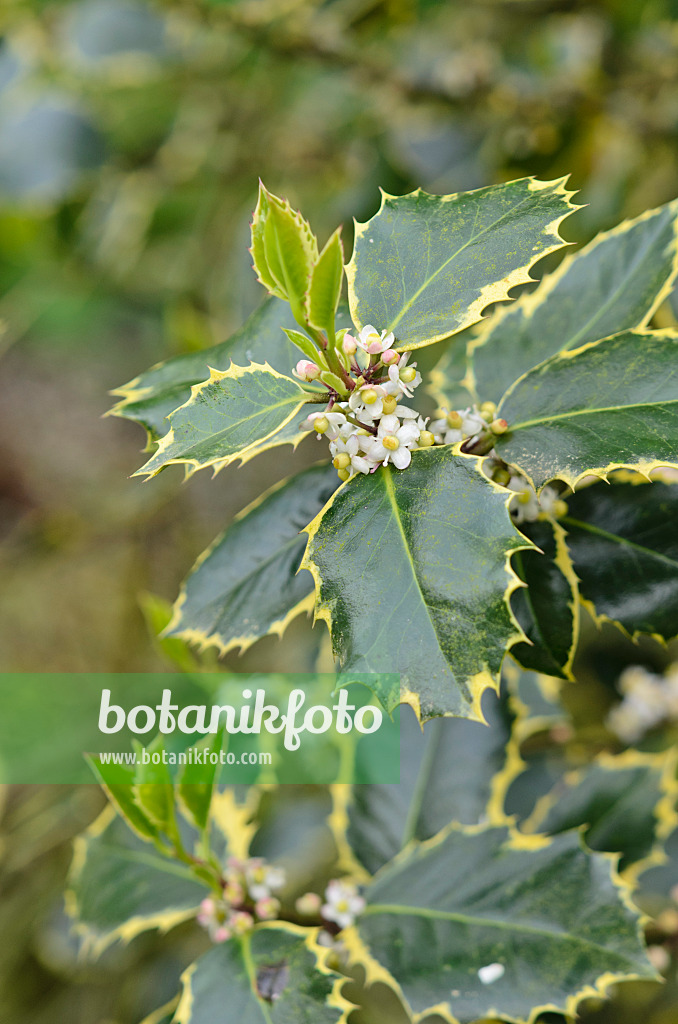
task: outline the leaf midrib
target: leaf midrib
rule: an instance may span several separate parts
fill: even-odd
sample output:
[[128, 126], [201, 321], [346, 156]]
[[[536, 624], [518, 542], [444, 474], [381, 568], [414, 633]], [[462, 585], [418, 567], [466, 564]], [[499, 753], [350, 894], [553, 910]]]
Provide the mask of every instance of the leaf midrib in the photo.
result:
[[[407, 302], [403, 306], [397, 317], [391, 321], [387, 331], [393, 331], [404, 316], [412, 307], [421, 294], [428, 288], [438, 275], [468, 247], [479, 239], [484, 234], [493, 229], [509, 216], [515, 214], [527, 201], [529, 197], [527, 196], [495, 221], [485, 227], [477, 235], [473, 235], [457, 250], [428, 278], [422, 284]], [[479, 203], [476, 212], [476, 219], [478, 213]]]
[[[589, 408], [564, 412], [516, 423], [510, 425], [509, 430], [511, 432], [547, 423], [557, 422], [579, 416], [604, 413], [624, 412], [628, 410], [678, 405], [678, 399], [647, 401], [618, 406]], [[501, 407], [497, 412], [502, 412]]]
[[[202, 441], [196, 442], [188, 448], [182, 450], [182, 457], [189, 456], [207, 442], [217, 443], [236, 428], [252, 420], [262, 416], [268, 411], [277, 409], [293, 403], [299, 407], [304, 406], [306, 399], [291, 396], [284, 400], [264, 406], [257, 411], [232, 422], [229, 426], [221, 430], [207, 435]], [[249, 443], [238, 452], [243, 454], [254, 446], [267, 440], [289, 423], [295, 414], [293, 409], [288, 416], [276, 427], [264, 436]]]
[[572, 526], [622, 546], [635, 550], [650, 558], [667, 564], [673, 569], [678, 570], [678, 561], [635, 542], [626, 539], [592, 524], [583, 522], [571, 516], [566, 516], [560, 521], [564, 524]]
[[530, 925], [499, 921], [495, 919], [430, 908], [388, 904], [370, 904], [361, 912], [361, 918], [382, 914], [388, 914], [396, 916], [412, 916], [435, 920], [446, 920], [457, 923], [491, 928], [512, 933], [519, 933], [557, 940], [568, 941], [576, 945], [594, 949], [609, 954], [610, 950], [605, 946], [566, 931], [554, 931]]

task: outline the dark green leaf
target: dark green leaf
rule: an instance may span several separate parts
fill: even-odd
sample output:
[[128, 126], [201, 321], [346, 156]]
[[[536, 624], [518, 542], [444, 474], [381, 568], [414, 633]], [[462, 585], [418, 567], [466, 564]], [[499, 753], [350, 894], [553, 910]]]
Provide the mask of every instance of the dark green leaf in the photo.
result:
[[[388, 467], [350, 481], [340, 489], [308, 529], [309, 543], [302, 566], [311, 570], [316, 580], [317, 613], [331, 628], [334, 649], [348, 672], [400, 672], [403, 700], [413, 704], [424, 718], [446, 713], [481, 720], [480, 701], [484, 690], [495, 683], [507, 644], [516, 634], [508, 612], [506, 594], [511, 581], [506, 569], [507, 554], [523, 545], [530, 546], [515, 532], [506, 509], [506, 495], [481, 475], [476, 460], [453, 455], [448, 446], [414, 451], [411, 465], [403, 472]], [[376, 694], [390, 707], [389, 696]]]
[[495, 441], [499, 456], [528, 474], [537, 487], [556, 477], [573, 486], [586, 473], [604, 474], [614, 468], [627, 467], [646, 472], [660, 465], [678, 461], [678, 335], [670, 331], [626, 332], [548, 360], [524, 375], [508, 390], [497, 411], [509, 423], [509, 431]]
[[357, 858], [373, 874], [390, 860], [412, 839], [422, 840], [429, 839], [453, 821], [474, 825], [485, 820], [492, 793], [492, 780], [504, 765], [506, 744], [509, 738], [511, 716], [506, 701], [502, 701], [493, 693], [487, 693], [482, 703], [488, 725], [459, 719], [439, 719], [421, 726], [409, 708], [403, 708], [401, 714], [400, 784], [396, 785], [361, 785], [353, 787], [349, 809], [348, 840]]
[[597, 236], [587, 247], [564, 261], [556, 272], [546, 277], [535, 291], [496, 313], [469, 349], [476, 392], [481, 401], [499, 401], [505, 390], [522, 374], [551, 356], [624, 331], [645, 326], [656, 308], [667, 295], [676, 273], [676, 223], [678, 200]]
[[156, 452], [135, 475], [153, 476], [169, 464], [185, 464], [195, 469], [226, 466], [239, 457], [242, 463], [261, 451], [281, 443], [295, 443], [300, 436], [296, 423], [308, 397], [296, 381], [279, 373], [266, 364], [251, 363], [246, 367], [231, 366], [226, 372], [212, 370], [209, 380], [192, 388], [190, 400], [169, 416], [171, 429], [160, 441]]
[[347, 269], [351, 315], [358, 328], [370, 324], [395, 333], [399, 348], [413, 349], [442, 339], [478, 321], [489, 304], [507, 299], [511, 288], [530, 279], [529, 269], [538, 259], [564, 244], [557, 231], [561, 222], [573, 209], [563, 179], [547, 183], [526, 178], [465, 193], [443, 196], [430, 195], [420, 190], [398, 198], [383, 193], [379, 211], [368, 223], [356, 225], [354, 253]]
[[562, 521], [567, 533], [567, 546], [579, 579], [582, 597], [593, 605], [596, 614], [618, 622], [632, 635], [641, 632], [657, 635], [669, 640], [678, 634], [678, 486], [657, 482], [650, 484], [614, 483], [610, 485], [600, 484], [585, 488], [568, 498], [569, 513]]
[[280, 634], [292, 617], [312, 607], [313, 579], [306, 571], [296, 574], [304, 552], [305, 538], [300, 533], [336, 489], [337, 475], [331, 467], [321, 464], [282, 483], [241, 513], [231, 525], [200, 558], [183, 586], [168, 633], [203, 645], [216, 644], [223, 653], [235, 647], [246, 648], [260, 637], [272, 632]]
[[512, 565], [518, 576], [527, 586], [515, 590], [511, 599], [512, 610], [530, 643], [521, 641], [511, 647], [511, 654], [526, 668], [564, 678], [569, 676], [579, 631], [579, 608], [577, 580], [568, 557], [562, 527], [543, 522], [521, 525], [521, 530], [536, 544], [540, 551], [530, 550], [516, 552], [512, 557]]
[[[643, 952], [638, 920], [615, 883], [608, 858], [583, 851], [577, 834], [564, 835], [542, 845], [535, 837], [515, 837], [505, 828], [465, 831], [459, 828], [418, 847], [383, 871], [366, 890], [367, 907], [356, 925], [363, 948], [397, 981], [410, 1008], [416, 1013], [443, 1007], [461, 1024], [483, 1017], [527, 1020], [538, 1006], [574, 1013], [578, 1000], [595, 989], [602, 994], [612, 981], [635, 977], [656, 977]], [[477, 972], [494, 963], [504, 968], [502, 975], [484, 984]]]
[[316, 957], [307, 944], [304, 930], [280, 924], [258, 929], [240, 939], [234, 939], [213, 948], [188, 969], [183, 978], [184, 990], [174, 1018], [174, 1024], [216, 1024], [220, 1021], [232, 1021], [238, 1024], [335, 1024], [342, 1015], [344, 1005], [339, 996], [333, 994], [337, 976], [319, 968]]

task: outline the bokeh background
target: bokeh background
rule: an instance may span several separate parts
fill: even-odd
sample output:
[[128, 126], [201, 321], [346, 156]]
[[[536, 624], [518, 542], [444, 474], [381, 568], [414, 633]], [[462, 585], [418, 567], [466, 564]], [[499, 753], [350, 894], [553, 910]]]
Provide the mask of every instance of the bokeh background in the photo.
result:
[[[488, 2], [417, 0], [78, 0], [3, 0], [0, 11], [0, 667], [1, 671], [151, 671], [168, 668], [168, 651], [154, 636], [193, 559], [248, 501], [292, 468], [292, 456], [272, 453], [212, 480], [200, 473], [186, 485], [173, 469], [148, 485], [128, 478], [140, 463], [144, 437], [136, 425], [102, 416], [112, 404], [107, 393], [161, 358], [217, 343], [238, 326], [263, 297], [247, 258], [248, 224], [259, 178], [302, 208], [322, 240], [342, 221], [350, 247], [352, 216], [364, 221], [379, 207], [378, 185], [397, 195], [419, 186], [434, 192], [459, 191], [527, 174], [550, 178], [569, 173], [586, 207], [567, 222], [564, 233], [574, 242], [678, 195], [678, 4], [673, 0], [495, 0]], [[60, 901], [71, 836], [91, 820], [101, 801], [95, 787], [28, 789], [4, 793], [0, 837], [0, 1021], [4, 1024], [133, 1024], [170, 996], [194, 940], [190, 928], [169, 939], [143, 938], [94, 965], [79, 964]], [[296, 622], [282, 642], [263, 640], [235, 667], [265, 669], [309, 666], [318, 646], [304, 622]], [[676, 1023], [675, 1001], [652, 988], [587, 1017], [594, 1021]], [[614, 636], [619, 664], [639, 658]]]

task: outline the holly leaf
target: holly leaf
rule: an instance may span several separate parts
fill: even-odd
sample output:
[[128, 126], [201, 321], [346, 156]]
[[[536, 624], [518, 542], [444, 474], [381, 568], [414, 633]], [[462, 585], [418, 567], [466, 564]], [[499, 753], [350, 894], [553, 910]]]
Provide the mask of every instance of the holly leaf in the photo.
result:
[[499, 402], [502, 395], [518, 377], [551, 356], [621, 332], [646, 326], [654, 312], [669, 293], [678, 268], [676, 229], [678, 201], [673, 201], [596, 237], [588, 246], [564, 260], [556, 272], [545, 277], [537, 289], [496, 312], [469, 346], [470, 376], [480, 400]]
[[277, 923], [259, 928], [239, 939], [233, 939], [213, 947], [183, 974], [183, 992], [172, 1024], [211, 1024], [226, 1017], [241, 1024], [336, 1024], [352, 1007], [339, 996], [340, 977], [323, 966], [327, 951], [314, 946], [307, 930]]
[[[480, 702], [485, 689], [496, 686], [505, 648], [517, 634], [507, 606], [507, 593], [515, 582], [506, 566], [509, 552], [531, 544], [516, 533], [506, 508], [507, 494], [481, 474], [475, 459], [454, 455], [448, 446], [415, 451], [410, 466], [403, 472], [384, 466], [373, 474], [352, 479], [342, 486], [307, 529], [309, 540], [302, 567], [311, 570], [316, 582], [316, 616], [324, 619], [330, 629], [335, 654], [341, 659], [347, 680], [351, 673], [401, 673], [401, 700], [411, 704], [422, 718], [450, 714], [482, 721]], [[377, 690], [378, 696], [390, 711], [398, 700]]]
[[325, 464], [311, 468], [279, 484], [238, 515], [233, 523], [201, 556], [183, 586], [166, 635], [179, 637], [204, 647], [215, 644], [222, 654], [237, 647], [244, 651], [261, 637], [270, 633], [281, 635], [292, 618], [312, 608], [313, 580], [308, 572], [298, 572], [305, 546], [305, 537], [299, 534], [330, 497], [337, 485], [336, 471]]
[[340, 298], [344, 271], [343, 260], [343, 248], [341, 238], [341, 228], [338, 228], [332, 235], [321, 252], [312, 272], [308, 298], [309, 322], [317, 328], [333, 334], [337, 310]]
[[413, 840], [427, 840], [453, 821], [474, 825], [486, 820], [495, 776], [504, 766], [506, 745], [510, 737], [512, 716], [507, 702], [488, 692], [482, 703], [487, 725], [462, 719], [438, 718], [422, 727], [409, 707], [402, 709], [400, 722], [401, 732], [400, 783], [388, 785], [369, 784], [353, 786], [348, 807], [348, 841], [357, 859], [373, 875]]
[[247, 368], [233, 365], [225, 372], [211, 369], [209, 379], [191, 388], [191, 397], [186, 403], [169, 416], [170, 430], [160, 442], [156, 451], [146, 464], [134, 474], [152, 477], [169, 464], [185, 464], [195, 470], [211, 466], [221, 468], [239, 458], [243, 462], [253, 455], [281, 443], [297, 443], [303, 436], [292, 422], [300, 415], [308, 396], [295, 380], [279, 373], [266, 364], [251, 363]]
[[557, 231], [562, 220], [575, 209], [562, 179], [546, 182], [525, 178], [468, 192], [436, 197], [419, 190], [399, 198], [383, 193], [379, 212], [365, 224], [356, 224], [354, 252], [347, 269], [351, 315], [358, 329], [368, 324], [395, 333], [399, 350], [410, 350], [438, 341], [480, 320], [484, 309], [490, 304], [508, 299], [510, 288], [530, 280], [529, 269], [540, 258], [565, 244]]
[[105, 764], [98, 755], [86, 755], [86, 758], [110, 800], [131, 829], [143, 839], [151, 841], [159, 837], [158, 825], [153, 822], [135, 799], [134, 786], [136, 773], [134, 768], [111, 763]]
[[676, 780], [676, 752], [672, 750], [655, 754], [629, 750], [619, 755], [602, 754], [586, 767], [566, 773], [546, 796], [539, 800], [533, 813], [523, 826], [526, 831], [552, 835], [576, 828], [582, 828], [586, 843], [593, 850], [621, 854], [619, 869], [623, 871], [650, 855], [658, 839], [666, 839], [678, 822], [675, 810], [678, 788]]
[[465, 829], [459, 825], [425, 844], [417, 845], [381, 872], [364, 893], [367, 905], [356, 926], [341, 936], [356, 960], [367, 958], [368, 979], [395, 983], [411, 1013], [423, 1016], [434, 1011], [463, 1024], [485, 1017], [513, 1020], [534, 1020], [540, 1008], [574, 1015], [579, 1001], [594, 994], [604, 995], [612, 983], [628, 979], [657, 978], [643, 951], [638, 917], [608, 858], [583, 850], [577, 833], [560, 836], [551, 841], [517, 835], [506, 828]]
[[562, 355], [553, 356], [518, 379], [502, 399], [496, 414], [507, 420], [510, 429], [496, 441], [496, 450], [502, 459], [521, 468], [537, 488], [556, 477], [573, 486], [589, 472], [603, 477], [614, 468], [628, 467], [646, 474], [660, 465], [676, 464], [678, 453], [678, 335], [671, 331], [625, 332]]
[[478, 330], [477, 324], [454, 336], [447, 342], [440, 343], [438, 347], [442, 354], [429, 373], [427, 382], [424, 386], [439, 407], [445, 407], [449, 409], [463, 409], [473, 405], [474, 399], [464, 383], [468, 372], [468, 365], [466, 351], [468, 345]]
[[116, 940], [128, 942], [142, 932], [154, 928], [166, 931], [192, 916], [206, 894], [206, 888], [197, 882], [188, 867], [162, 855], [132, 832], [110, 806], [84, 834], [76, 839], [66, 898], [68, 912], [76, 920], [76, 929], [84, 937], [86, 949], [95, 957]]
[[561, 678], [569, 678], [579, 633], [579, 605], [578, 582], [567, 552], [564, 529], [556, 522], [521, 523], [521, 529], [540, 550], [517, 551], [512, 557], [512, 568], [527, 586], [514, 590], [511, 600], [511, 607], [529, 642], [520, 641], [512, 646], [511, 653], [523, 667]]
[[596, 618], [616, 621], [632, 636], [645, 632], [669, 640], [678, 635], [678, 537], [675, 527], [678, 516], [678, 486], [659, 482], [635, 484], [614, 482], [610, 485], [598, 484], [585, 488], [568, 498], [568, 515], [561, 521], [567, 532], [567, 547], [580, 583], [581, 596]]

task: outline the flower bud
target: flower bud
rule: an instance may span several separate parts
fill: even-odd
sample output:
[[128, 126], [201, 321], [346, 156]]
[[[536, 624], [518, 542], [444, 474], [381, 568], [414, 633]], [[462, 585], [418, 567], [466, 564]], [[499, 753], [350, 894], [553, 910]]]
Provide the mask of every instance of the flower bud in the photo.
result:
[[399, 362], [400, 356], [395, 350], [391, 349], [387, 349], [382, 355], [381, 359], [383, 364], [388, 366], [393, 365]]
[[373, 388], [367, 388], [361, 391], [361, 396], [362, 400], [365, 404], [370, 405], [376, 403], [379, 396], [377, 391]]
[[238, 911], [231, 915], [227, 923], [227, 928], [230, 928], [233, 935], [242, 936], [251, 930], [254, 924], [253, 916], [245, 911]]
[[350, 472], [346, 469], [338, 469], [338, 475], [339, 479], [343, 482], [347, 481], [350, 477]]
[[223, 891], [224, 900], [231, 905], [239, 905], [243, 903], [245, 898], [245, 894], [243, 886], [236, 880], [228, 880], [224, 886]]
[[316, 363], [306, 360], [300, 360], [296, 365], [296, 372], [299, 377], [309, 381], [318, 379], [320, 375], [320, 369]]
[[430, 431], [424, 430], [419, 434], [418, 444], [420, 448], [424, 448], [429, 447], [433, 445], [435, 441], [434, 435]]
[[509, 482], [511, 478], [509, 471], [506, 469], [500, 467], [495, 469], [492, 476], [493, 481], [500, 485], [505, 487]]
[[333, 459], [333, 466], [338, 470], [343, 470], [348, 468], [351, 463], [351, 459], [347, 452], [341, 452]]
[[390, 415], [394, 413], [397, 407], [397, 401], [396, 397], [391, 395], [387, 395], [383, 400], [382, 407], [384, 415]]
[[351, 334], [346, 334], [343, 339], [342, 344], [343, 351], [348, 355], [352, 355], [356, 352], [357, 346], [356, 340]]
[[399, 373], [400, 380], [405, 384], [410, 383], [415, 379], [416, 375], [416, 370], [414, 366], [405, 366]]
[[382, 446], [388, 450], [392, 451], [396, 451], [400, 446], [399, 439], [392, 435], [387, 435], [381, 439]]
[[491, 421], [490, 426], [491, 431], [496, 435], [500, 435], [505, 433], [508, 428], [508, 424], [505, 419], [499, 418]]
[[319, 914], [322, 903], [321, 897], [317, 894], [312, 892], [308, 892], [296, 900], [295, 905], [295, 909], [300, 916], [305, 917], [313, 917]]
[[489, 413], [493, 418], [496, 411], [496, 403], [489, 401], [485, 401], [479, 406], [479, 410], [481, 414]]
[[270, 896], [258, 900], [255, 905], [255, 912], [257, 917], [261, 920], [273, 920], [278, 916], [281, 905], [279, 900], [274, 897]]
[[319, 434], [324, 434], [328, 429], [330, 424], [328, 419], [324, 415], [316, 418], [313, 422], [313, 429]]
[[225, 926], [220, 926], [214, 931], [213, 936], [213, 941], [216, 943], [222, 943], [226, 941], [231, 938], [231, 932], [229, 928]]
[[452, 411], [447, 414], [446, 419], [448, 424], [451, 429], [460, 429], [462, 425], [463, 421], [463, 417], [456, 411]]

